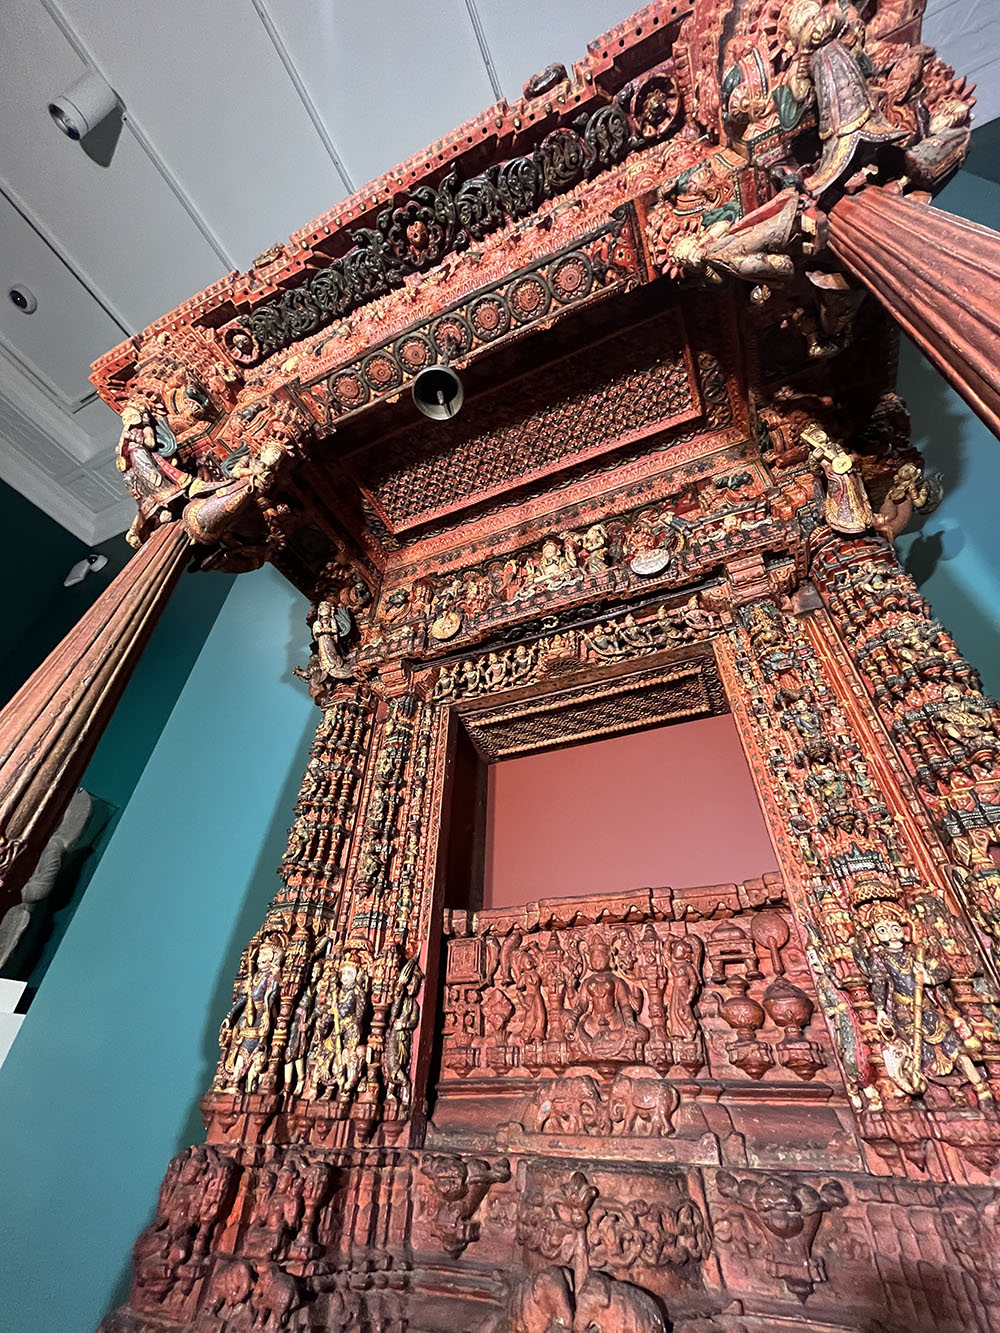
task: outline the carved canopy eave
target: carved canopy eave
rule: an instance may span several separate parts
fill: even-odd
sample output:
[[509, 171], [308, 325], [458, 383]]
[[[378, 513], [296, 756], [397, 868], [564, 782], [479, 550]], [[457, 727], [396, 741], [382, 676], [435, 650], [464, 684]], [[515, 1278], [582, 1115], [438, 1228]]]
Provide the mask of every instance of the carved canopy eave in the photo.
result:
[[694, 0], [672, 4], [654, 3], [590, 43], [586, 54], [565, 78], [556, 77], [546, 90], [510, 103], [501, 100], [358, 190], [347, 199], [293, 233], [288, 242], [264, 251], [245, 274], [234, 270], [150, 325], [139, 335], [122, 343], [95, 362], [93, 381], [101, 395], [117, 411], [127, 400], [127, 385], [136, 372], [138, 345], [158, 333], [192, 327], [215, 329], [292, 286], [350, 247], [350, 236], [359, 228], [374, 226], [378, 212], [404, 192], [435, 185], [454, 166], [467, 180], [487, 166], [532, 149], [546, 134], [572, 123], [577, 117], [611, 101], [624, 84], [667, 58], [683, 21], [694, 7]]
[[[615, 496], [630, 485], [667, 499], [666, 472], [718, 454], [718, 468], [770, 458], [754, 494], [774, 493], [751, 524], [804, 512], [797, 540], [785, 534], [786, 549], [803, 550], [815, 493], [804, 471], [811, 451], [800, 431], [814, 419], [834, 448], [859, 447], [855, 438], [891, 386], [886, 365], [878, 385], [863, 351], [892, 338], [826, 249], [827, 215], [838, 200], [873, 181], [927, 193], [955, 169], [967, 141], [971, 89], [916, 39], [920, 0], [881, 0], [859, 13], [835, 0], [745, 0], [724, 19], [714, 0], [654, 4], [592, 45], [570, 78], [548, 70], [514, 106], [492, 108], [257, 260], [248, 274], [230, 276], [97, 363], [94, 383], [126, 416], [118, 459], [141, 510], [132, 537], [139, 543], [165, 518], [181, 518], [207, 563], [232, 570], [271, 561], [313, 597], [330, 563], [347, 562], [376, 598], [430, 568], [442, 574], [478, 541], [498, 556], [526, 547], [552, 492], [569, 525], [602, 520], [562, 496], [600, 474], [610, 520], [629, 507]], [[658, 410], [639, 420], [602, 406], [614, 387], [587, 353], [640, 326], [646, 347], [672, 338], [678, 379]], [[463, 416], [427, 439], [408, 394], [421, 368], [448, 361], [467, 387]], [[602, 410], [564, 442], [546, 412], [560, 400], [560, 378], [590, 387]], [[835, 373], [866, 382], [855, 409], [828, 392]], [[505, 417], [492, 386], [503, 386], [516, 408], [507, 438], [488, 427]], [[625, 394], [645, 403], [656, 395], [649, 376]], [[633, 349], [624, 357], [619, 388], [641, 358]], [[165, 463], [142, 464], [144, 440]], [[708, 346], [703, 327], [714, 323], [717, 347]]]

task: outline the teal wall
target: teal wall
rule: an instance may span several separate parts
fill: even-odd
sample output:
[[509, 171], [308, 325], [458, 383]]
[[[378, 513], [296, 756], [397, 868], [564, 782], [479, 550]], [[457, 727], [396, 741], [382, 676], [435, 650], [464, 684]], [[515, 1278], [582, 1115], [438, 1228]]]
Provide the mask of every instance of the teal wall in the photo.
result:
[[[57, 593], [67, 572], [88, 550], [79, 541], [4, 482], [0, 481], [0, 526], [5, 554], [13, 566], [0, 575], [0, 704], [5, 703], [61, 636], [59, 632], [47, 647], [35, 646], [46, 641], [45, 619], [59, 599]], [[75, 589], [65, 589], [78, 617], [107, 583], [101, 574], [93, 574]]]
[[[962, 652], [980, 669], [986, 691], [1000, 698], [1000, 443], [968, 408], [912, 343], [902, 340], [898, 389], [911, 413], [914, 443], [921, 449], [930, 468], [944, 475], [945, 498], [939, 508], [926, 518], [918, 518], [898, 543], [899, 555], [940, 618], [953, 633]], [[1000, 164], [1000, 153], [985, 153], [985, 146], [970, 155], [970, 169], [960, 173], [937, 198], [938, 207], [1000, 230], [1000, 182], [975, 174], [976, 166], [995, 171]]]
[[[183, 575], [81, 782], [95, 800], [95, 814], [45, 907], [2, 974], [39, 986], [132, 791], [234, 579], [221, 574]], [[0, 578], [0, 704], [5, 703], [79, 619], [134, 554], [121, 536], [89, 549], [11, 488], [0, 482], [0, 526], [6, 550], [14, 553], [15, 568]], [[107, 555], [108, 565], [69, 589], [62, 586], [66, 572], [92, 548]]]
[[0, 1330], [9, 1333], [91, 1333], [108, 1306], [124, 1297], [131, 1244], [150, 1219], [165, 1164], [181, 1147], [202, 1138], [196, 1105], [215, 1068], [218, 1025], [227, 1007], [241, 949], [259, 923], [277, 883], [275, 872], [317, 715], [305, 689], [290, 673], [305, 651], [304, 601], [279, 575], [267, 569], [236, 579], [183, 687], [0, 1074]]

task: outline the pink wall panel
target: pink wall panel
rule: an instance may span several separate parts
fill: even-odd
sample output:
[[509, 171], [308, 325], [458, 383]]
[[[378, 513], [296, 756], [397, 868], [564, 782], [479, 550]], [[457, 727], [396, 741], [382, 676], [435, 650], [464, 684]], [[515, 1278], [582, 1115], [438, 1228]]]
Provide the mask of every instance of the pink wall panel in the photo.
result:
[[733, 720], [727, 715], [657, 728], [617, 738], [494, 764], [489, 771], [485, 895], [485, 906], [511, 906], [549, 897], [654, 886], [680, 887], [740, 881], [778, 868]]

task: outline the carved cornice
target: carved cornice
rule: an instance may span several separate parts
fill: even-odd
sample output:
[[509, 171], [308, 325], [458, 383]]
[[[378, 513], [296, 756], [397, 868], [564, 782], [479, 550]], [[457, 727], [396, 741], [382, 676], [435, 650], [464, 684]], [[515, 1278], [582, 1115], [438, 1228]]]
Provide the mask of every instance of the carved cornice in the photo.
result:
[[[260, 304], [224, 332], [224, 343], [240, 365], [252, 365], [325, 327], [371, 301], [403, 286], [407, 277], [437, 266], [451, 253], [462, 251], [499, 228], [533, 214], [542, 203], [615, 165], [647, 142], [640, 122], [626, 112], [634, 92], [630, 90], [583, 117], [579, 128], [562, 127], [549, 133], [534, 152], [490, 166], [483, 174], [463, 181], [454, 165], [438, 186], [418, 186], [378, 213], [374, 228], [356, 228], [347, 234], [354, 243], [348, 252], [291, 289]], [[670, 129], [674, 118], [660, 126], [655, 138]], [[677, 97], [672, 80], [663, 76], [662, 83]]]

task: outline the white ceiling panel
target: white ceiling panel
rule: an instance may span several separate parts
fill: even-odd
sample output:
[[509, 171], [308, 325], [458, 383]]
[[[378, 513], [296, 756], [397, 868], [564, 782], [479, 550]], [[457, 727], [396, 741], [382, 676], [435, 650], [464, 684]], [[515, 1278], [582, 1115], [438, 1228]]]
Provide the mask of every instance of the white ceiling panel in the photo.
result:
[[[61, 447], [65, 453], [67, 469], [89, 463], [95, 456], [113, 446], [119, 431], [109, 438], [101, 418], [93, 414], [97, 399], [71, 413], [67, 412], [61, 400], [11, 358], [0, 342], [0, 402], [6, 403], [9, 410], [15, 410], [24, 420]], [[89, 433], [91, 424], [100, 424], [96, 437]], [[0, 424], [0, 440], [4, 435], [4, 427]]]
[[1000, 3], [996, 0], [929, 0], [922, 31], [923, 39], [930, 45], [935, 46], [943, 58], [959, 72], [977, 84], [977, 105], [974, 111], [974, 125], [984, 124], [1000, 116]]
[[109, 484], [96, 472], [90, 470], [76, 474], [69, 480], [73, 493], [83, 505], [96, 513], [117, 503], [118, 496]]
[[125, 104], [127, 117], [134, 120], [173, 173], [236, 267], [247, 268], [255, 255], [343, 197], [346, 190], [250, 0], [171, 0], [167, 3], [109, 3], [92, 0], [57, 0], [59, 10]]
[[[333, 0], [263, 0], [356, 187], [367, 183], [496, 101], [465, 0], [436, 0], [433, 5], [414, 4], [412, 0], [380, 0], [374, 5], [347, 4]], [[313, 212], [325, 210], [338, 200], [332, 198]], [[311, 220], [303, 213], [294, 230]]]
[[[121, 339], [121, 330], [69, 268], [1, 193], [0, 196], [0, 339], [71, 408], [94, 392], [88, 381], [89, 363]], [[20, 310], [6, 297], [12, 285], [24, 286], [37, 300], [37, 308], [31, 314]]]
[[[0, 9], [0, 122], [5, 126], [0, 157], [0, 180], [24, 211], [126, 327], [137, 330], [219, 276], [221, 264], [131, 134], [123, 132], [110, 167], [102, 167], [53, 127], [46, 105], [82, 72], [83, 66], [38, 0], [3, 0]], [[147, 56], [147, 78], [156, 65], [155, 56]]]
[[86, 404], [74, 412], [73, 419], [74, 425], [83, 432], [91, 446], [86, 457], [78, 459], [81, 463], [86, 462], [91, 458], [101, 456], [107, 457], [113, 448], [121, 432], [121, 420], [103, 400], [95, 396]]
[[617, 0], [574, 0], [570, 3], [554, 0], [475, 0], [484, 33], [505, 96], [510, 100], [520, 97], [526, 80], [550, 64], [560, 62], [570, 71], [573, 63], [585, 55], [588, 43], [627, 17], [639, 7]]
[[47, 477], [59, 482], [76, 469], [75, 460], [68, 454], [59, 435], [53, 435], [6, 392], [4, 384], [0, 381], [0, 438], [24, 455], [25, 459], [36, 466]]

